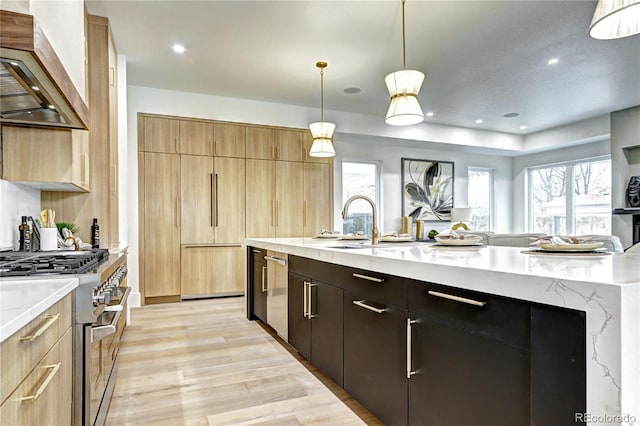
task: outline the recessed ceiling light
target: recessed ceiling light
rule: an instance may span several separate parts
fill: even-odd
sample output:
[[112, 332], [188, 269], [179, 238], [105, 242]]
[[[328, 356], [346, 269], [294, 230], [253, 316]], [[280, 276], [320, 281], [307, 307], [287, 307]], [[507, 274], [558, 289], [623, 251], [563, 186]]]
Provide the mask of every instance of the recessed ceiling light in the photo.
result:
[[519, 116], [521, 114], [513, 112], [511, 113], [504, 114], [504, 117], [507, 118], [514, 118]]
[[55, 106], [51, 105], [48, 105], [48, 108], [52, 110], [55, 110], [56, 109]]
[[554, 65], [558, 63], [559, 63], [559, 59], [557, 58], [551, 58], [553, 59], [549, 59], [547, 63], [550, 65]]
[[349, 87], [347, 88], [343, 89], [344, 93], [351, 94], [356, 94], [361, 92], [361, 89], [356, 87]]
[[479, 124], [483, 123], [483, 120], [482, 119], [479, 119], [475, 120], [476, 125], [477, 124]]
[[35, 91], [39, 91], [39, 88], [36, 86], [31, 86], [31, 89]]
[[433, 117], [434, 115], [434, 113], [432, 112], [427, 112], [426, 115], [428, 117]]
[[181, 44], [176, 43], [172, 45], [172, 49], [175, 53], [182, 54], [186, 52], [186, 50], [185, 46]]
[[527, 126], [526, 125], [522, 125], [519, 127], [522, 131], [523, 130], [527, 129]]

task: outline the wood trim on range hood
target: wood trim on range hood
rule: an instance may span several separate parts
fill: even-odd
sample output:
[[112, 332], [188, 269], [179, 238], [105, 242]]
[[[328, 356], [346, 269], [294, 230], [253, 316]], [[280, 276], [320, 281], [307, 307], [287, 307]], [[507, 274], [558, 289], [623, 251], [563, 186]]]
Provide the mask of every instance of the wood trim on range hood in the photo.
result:
[[5, 122], [47, 126], [88, 129], [89, 119], [89, 109], [77, 90], [44, 33], [35, 21], [33, 16], [4, 10], [0, 10], [0, 57], [22, 62], [40, 85], [57, 112], [65, 119], [61, 121], [47, 121], [38, 119], [8, 118], [0, 118], [0, 122]]

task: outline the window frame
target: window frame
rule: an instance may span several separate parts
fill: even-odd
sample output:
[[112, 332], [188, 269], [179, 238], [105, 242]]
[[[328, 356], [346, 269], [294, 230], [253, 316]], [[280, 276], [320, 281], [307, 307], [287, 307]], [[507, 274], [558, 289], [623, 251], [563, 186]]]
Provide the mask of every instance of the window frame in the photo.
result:
[[[383, 212], [381, 208], [381, 200], [383, 199], [382, 176], [382, 162], [374, 160], [366, 160], [358, 159], [342, 158], [340, 162], [340, 186], [341, 207], [348, 201], [344, 197], [344, 163], [351, 163], [371, 165], [375, 166], [375, 177], [376, 199], [373, 200], [377, 208], [378, 217], [377, 218], [379, 227], [384, 221]], [[339, 229], [343, 229], [342, 221]]]
[[[476, 166], [467, 166], [467, 190], [468, 192], [469, 182], [469, 173], [473, 171], [482, 172], [488, 172], [490, 180], [489, 187], [489, 227], [488, 231], [481, 231], [484, 232], [492, 232], [494, 228], [495, 220], [495, 168]], [[468, 201], [469, 197], [467, 191], [467, 201]]]
[[527, 167], [525, 177], [525, 182], [526, 204], [525, 209], [527, 217], [526, 224], [527, 232], [540, 232], [534, 231], [533, 204], [533, 191], [531, 187], [533, 182], [532, 173], [536, 170], [554, 167], [559, 167], [563, 166], [567, 168], [566, 177], [567, 184], [565, 205], [566, 225], [566, 235], [574, 235], [576, 227], [576, 212], [575, 175], [574, 171], [576, 165], [584, 163], [592, 163], [605, 161], [609, 161], [611, 166], [612, 159], [610, 155], [599, 156], [551, 163]]

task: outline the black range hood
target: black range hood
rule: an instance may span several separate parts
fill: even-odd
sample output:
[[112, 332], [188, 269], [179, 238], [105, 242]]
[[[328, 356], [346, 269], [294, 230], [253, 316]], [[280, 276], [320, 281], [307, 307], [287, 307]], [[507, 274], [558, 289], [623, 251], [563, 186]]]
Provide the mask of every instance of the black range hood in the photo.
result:
[[0, 10], [0, 122], [84, 129], [88, 129], [89, 109], [78, 92], [46, 37], [34, 20], [33, 16], [4, 10]]

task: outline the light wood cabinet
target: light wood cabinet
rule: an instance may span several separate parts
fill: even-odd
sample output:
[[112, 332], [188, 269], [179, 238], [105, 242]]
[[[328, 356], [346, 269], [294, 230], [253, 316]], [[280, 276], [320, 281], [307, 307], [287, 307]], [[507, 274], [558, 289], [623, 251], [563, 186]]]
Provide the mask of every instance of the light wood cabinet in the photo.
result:
[[184, 120], [179, 120], [178, 145], [178, 149], [181, 154], [203, 155], [207, 155], [209, 156], [213, 154], [213, 124], [208, 122]]
[[[72, 418], [72, 366], [71, 295], [67, 295], [63, 299], [4, 341], [0, 347], [0, 365], [2, 373], [0, 400], [0, 418], [3, 424], [11, 425], [28, 424], [70, 425]], [[42, 334], [32, 340], [21, 340], [21, 337], [34, 336], [38, 330], [43, 330]], [[20, 400], [25, 397], [34, 396], [39, 393], [38, 397], [27, 400]]]
[[260, 127], [247, 127], [246, 146], [246, 154], [247, 158], [286, 161], [303, 161], [302, 134], [299, 130], [288, 130]]
[[308, 237], [312, 237], [323, 229], [332, 230], [331, 227], [332, 220], [331, 215], [333, 202], [332, 197], [332, 185], [329, 164], [311, 163], [304, 163], [304, 170], [303, 232], [303, 236]]
[[101, 229], [101, 237], [100, 246], [105, 249], [119, 245], [119, 210], [118, 166], [117, 77], [117, 61], [115, 47], [107, 18], [89, 15], [87, 22], [88, 70], [88, 102], [91, 122], [88, 139], [88, 163], [90, 167], [86, 166], [90, 184], [90, 193], [71, 194], [55, 187], [41, 192], [41, 206], [56, 210], [56, 220], [77, 224], [79, 231], [75, 234], [87, 243], [92, 239], [90, 233], [93, 218], [98, 218]]
[[144, 256], [143, 267], [144, 292], [146, 298], [179, 296], [180, 292], [180, 217], [179, 156], [174, 154], [150, 153], [143, 153], [143, 182], [142, 195], [143, 201], [141, 206], [144, 223], [144, 231], [141, 247]]
[[245, 151], [246, 127], [244, 126], [221, 123], [214, 123], [214, 151], [213, 156], [245, 158]]
[[246, 233], [247, 237], [259, 238], [264, 237], [290, 237], [302, 235], [303, 223], [302, 209], [303, 203], [303, 163], [265, 160], [247, 160], [247, 212], [257, 212], [246, 217]]
[[182, 266], [181, 271], [181, 295], [182, 299], [242, 294], [244, 290], [245, 274], [244, 248], [240, 244], [224, 246], [210, 246], [182, 245], [181, 256]]
[[180, 127], [180, 121], [176, 119], [151, 116], [142, 116], [142, 129], [139, 129], [139, 133], [142, 133], [142, 151], [150, 152], [173, 153], [179, 153], [178, 143]]
[[241, 243], [244, 239], [245, 196], [245, 160], [236, 158], [225, 158], [182, 155], [180, 172], [181, 178], [181, 244]]
[[45, 190], [51, 190], [75, 192], [85, 192], [90, 190], [90, 175], [89, 136], [87, 131], [79, 130], [36, 128], [2, 125], [3, 154], [3, 179], [19, 182]]

